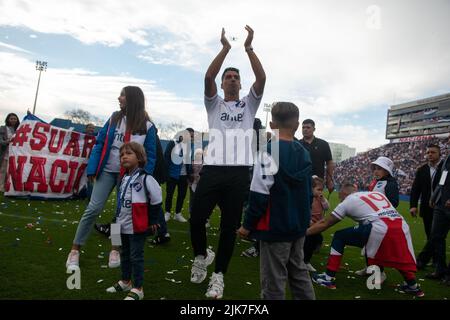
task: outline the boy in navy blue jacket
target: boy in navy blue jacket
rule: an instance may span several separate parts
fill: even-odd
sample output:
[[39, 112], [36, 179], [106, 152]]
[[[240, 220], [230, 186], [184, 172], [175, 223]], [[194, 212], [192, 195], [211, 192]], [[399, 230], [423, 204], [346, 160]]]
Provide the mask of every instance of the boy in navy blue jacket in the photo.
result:
[[311, 185], [312, 165], [309, 154], [300, 143], [294, 140], [294, 135], [299, 125], [299, 111], [295, 104], [288, 102], [277, 102], [272, 109], [272, 116], [271, 129], [279, 130], [277, 135], [278, 151], [272, 149], [273, 143], [268, 146], [267, 152], [260, 152], [255, 166], [250, 190], [249, 205], [245, 215], [242, 227], [237, 231], [240, 237], [247, 237], [250, 233], [260, 242], [260, 261], [261, 295], [263, 299], [274, 300], [285, 299], [286, 280], [289, 283], [293, 299], [315, 299], [315, 295], [307, 268], [303, 260], [303, 248], [306, 230], [309, 224], [311, 215], [312, 189]]

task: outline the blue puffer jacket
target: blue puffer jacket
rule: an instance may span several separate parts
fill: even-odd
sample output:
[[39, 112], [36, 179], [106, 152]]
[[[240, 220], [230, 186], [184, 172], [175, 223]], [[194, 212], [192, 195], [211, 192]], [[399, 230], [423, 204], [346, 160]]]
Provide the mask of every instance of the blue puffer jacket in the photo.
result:
[[[112, 124], [111, 117], [105, 124], [98, 134], [97, 137], [96, 143], [92, 151], [88, 161], [87, 172], [87, 176], [95, 176], [97, 179], [101, 175], [109, 157], [111, 147], [114, 140], [114, 134], [116, 129], [116, 125]], [[148, 122], [147, 126], [148, 128], [143, 146], [146, 152], [147, 158], [147, 162], [144, 168], [146, 173], [152, 175], [155, 167], [156, 159], [156, 129], [153, 123]], [[132, 136], [130, 141], [133, 141]]]

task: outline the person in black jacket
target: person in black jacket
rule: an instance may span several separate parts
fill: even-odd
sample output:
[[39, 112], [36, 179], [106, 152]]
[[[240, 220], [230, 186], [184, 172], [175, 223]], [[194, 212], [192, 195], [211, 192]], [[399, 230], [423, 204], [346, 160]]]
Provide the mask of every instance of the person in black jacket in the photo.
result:
[[[420, 198], [420, 208], [419, 215], [423, 220], [425, 232], [428, 240], [430, 240], [430, 236], [433, 216], [433, 210], [429, 205], [430, 196], [437, 183], [437, 179], [433, 179], [437, 171], [441, 154], [439, 145], [431, 144], [426, 147], [426, 155], [427, 163], [417, 169], [410, 196], [410, 212], [413, 217], [417, 217], [418, 211], [418, 202]], [[433, 254], [433, 250], [431, 241], [428, 241], [426, 245], [418, 256], [417, 259], [417, 265], [418, 269], [423, 269], [430, 260]]]
[[446, 284], [450, 286], [450, 264], [446, 267], [446, 238], [450, 228], [450, 179], [448, 172], [450, 169], [450, 153], [439, 167], [435, 179], [437, 179], [438, 183], [430, 199], [430, 206], [434, 208], [433, 215], [433, 220], [431, 232], [431, 241], [434, 248], [434, 257], [436, 265], [436, 270], [432, 273], [427, 275], [427, 278], [432, 279], [443, 279]]

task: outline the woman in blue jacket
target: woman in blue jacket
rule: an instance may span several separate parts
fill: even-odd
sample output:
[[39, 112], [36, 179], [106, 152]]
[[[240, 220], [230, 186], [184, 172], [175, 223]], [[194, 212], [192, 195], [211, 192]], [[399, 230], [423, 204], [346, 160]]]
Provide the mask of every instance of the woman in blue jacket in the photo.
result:
[[[119, 149], [125, 142], [134, 141], [143, 145], [147, 156], [147, 163], [144, 169], [146, 173], [153, 174], [156, 161], [156, 129], [145, 109], [145, 98], [141, 88], [133, 86], [128, 86], [123, 88], [118, 98], [120, 109], [112, 114], [99, 133], [88, 162], [87, 173], [88, 178], [91, 182], [95, 181], [90, 201], [80, 220], [69, 256], [66, 263], [66, 268], [70, 265], [79, 265], [79, 248], [84, 245], [91, 231], [97, 217], [102, 210], [114, 187], [118, 187], [123, 171], [120, 166], [120, 158]], [[112, 250], [109, 259], [109, 267], [120, 267], [120, 253], [116, 250]]]

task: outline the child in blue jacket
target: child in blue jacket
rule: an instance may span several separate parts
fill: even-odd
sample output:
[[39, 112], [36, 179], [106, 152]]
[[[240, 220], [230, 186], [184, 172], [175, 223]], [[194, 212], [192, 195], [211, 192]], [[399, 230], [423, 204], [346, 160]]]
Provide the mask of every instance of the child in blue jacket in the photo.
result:
[[260, 241], [260, 261], [261, 295], [263, 299], [274, 300], [284, 299], [286, 283], [288, 280], [293, 299], [316, 299], [310, 277], [304, 261], [303, 249], [306, 231], [310, 223], [311, 215], [312, 189], [311, 185], [312, 165], [309, 154], [300, 143], [294, 140], [294, 135], [299, 125], [299, 111], [295, 104], [288, 102], [278, 102], [273, 106], [271, 128], [278, 130], [277, 141], [279, 148], [278, 154], [269, 146], [267, 152], [260, 152], [255, 166], [250, 190], [249, 205], [244, 218], [243, 225], [238, 231], [238, 236], [247, 237], [251, 232], [253, 237]]

